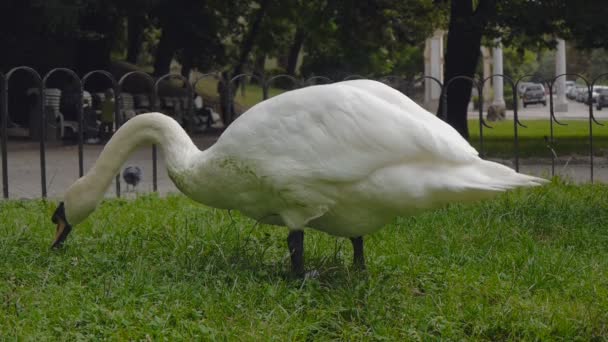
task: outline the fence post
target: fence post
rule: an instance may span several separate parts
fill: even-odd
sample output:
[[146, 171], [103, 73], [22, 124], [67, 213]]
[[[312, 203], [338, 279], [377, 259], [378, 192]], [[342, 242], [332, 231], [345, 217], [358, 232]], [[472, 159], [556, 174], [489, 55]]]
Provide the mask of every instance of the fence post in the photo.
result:
[[[115, 95], [114, 116], [115, 121], [117, 130], [120, 126], [119, 117], [120, 104], [119, 106], [119, 91], [117, 83], [113, 75], [105, 70], [93, 70], [84, 75], [81, 81], [82, 85], [82, 93], [84, 94], [85, 85], [87, 81], [92, 75], [99, 74], [103, 76], [110, 81], [112, 85], [112, 89]], [[116, 196], [120, 198], [120, 179], [118, 174], [115, 178], [116, 190]]]
[[[155, 82], [153, 78], [148, 74], [144, 72], [140, 71], [132, 71], [122, 76], [118, 82], [118, 86], [122, 94], [124, 81], [131, 76], [137, 75], [142, 76], [148, 83], [151, 88], [150, 96], [151, 105], [151, 109], [155, 110], [157, 106], [156, 101], [157, 103], [155, 88]], [[157, 190], [157, 150], [156, 145], [152, 145], [152, 152], [153, 184], [153, 191], [156, 192]], [[116, 101], [118, 101], [118, 99], [115, 95]], [[122, 101], [122, 95], [119, 100]]]
[[[478, 98], [479, 104], [478, 102], [479, 116], [479, 128], [480, 150], [480, 156], [483, 158], [485, 155], [484, 147], [483, 128], [484, 121], [483, 118], [483, 104], [484, 100], [483, 95], [483, 85], [479, 85], [477, 88], [478, 92]], [[474, 82], [472, 86], [475, 86]]]
[[[591, 179], [591, 183], [595, 182], [594, 181], [594, 169], [593, 146], [593, 129], [592, 127], [594, 123], [600, 126], [605, 126], [595, 119], [593, 112], [592, 93], [590, 93], [589, 106], [589, 139], [590, 147]], [[599, 79], [603, 78], [608, 75], [608, 73], [604, 73], [599, 75], [592, 80], [591, 87], [591, 91]], [[598, 100], [599, 102], [599, 95]]]
[[41, 126], [40, 133], [41, 131], [40, 146], [40, 159], [41, 175], [41, 179], [42, 197], [46, 198], [47, 194], [46, 183], [46, 121], [46, 108], [45, 104], [46, 100], [46, 89], [43, 83], [41, 83], [39, 88], [41, 96], [39, 103], [41, 116]]
[[[117, 83], [113, 77], [112, 77], [115, 102], [114, 107], [114, 119], [117, 130], [122, 126], [123, 122], [120, 114], [121, 102], [120, 102], [122, 98], [121, 93], [121, 86]], [[120, 171], [115, 177], [116, 191], [117, 198], [120, 198], [121, 196]]]
[[8, 81], [4, 74], [0, 72], [0, 101], [1, 105], [0, 110], [0, 130], [2, 166], [2, 173], [3, 195], [4, 199], [8, 199], [9, 195], [8, 188], [8, 178], [7, 155], [7, 140], [8, 142], [7, 133], [8, 109], [8, 97], [7, 93], [8, 89]]
[[[39, 105], [40, 118], [42, 123], [41, 127], [40, 148], [40, 158], [41, 180], [41, 189], [42, 197], [46, 198], [47, 194], [46, 183], [46, 162], [45, 154], [46, 122], [45, 105], [44, 107], [45, 97], [43, 83], [40, 74], [32, 68], [25, 66], [20, 66], [12, 69], [6, 74], [5, 92], [8, 93], [9, 89], [9, 83], [10, 79], [14, 73], [21, 70], [26, 72], [33, 76], [37, 85], [40, 98]], [[8, 113], [7, 118], [8, 120]]]
[[519, 122], [518, 113], [517, 86], [511, 82], [512, 84], [513, 107], [514, 117], [514, 142], [515, 164], [515, 170], [519, 173], [519, 147], [518, 128]]
[[[263, 90], [265, 82], [259, 75], [253, 74], [239, 74], [230, 79], [228, 83], [228, 88], [230, 91], [231, 107], [230, 114], [230, 124], [238, 117], [235, 112], [234, 108], [235, 98], [238, 92], [232, 92], [233, 87], [235, 89], [240, 85], [242, 90], [246, 86], [246, 82], [240, 80], [242, 79], [246, 80], [246, 77], [249, 77], [251, 79], [256, 79], [259, 83]], [[234, 87], [235, 82], [240, 82]], [[265, 100], [263, 93], [262, 100]]]
[[[187, 127], [191, 128], [194, 116], [192, 106], [193, 108], [193, 88], [187, 78], [181, 75], [177, 74], [165, 74], [156, 80], [153, 84], [153, 91], [155, 99], [155, 106], [156, 104], [156, 99], [159, 98], [159, 86], [162, 81], [171, 79], [172, 78], [181, 80], [184, 84], [186, 88], [187, 94], [187, 117], [188, 122]], [[157, 149], [156, 145], [153, 145], [153, 186], [155, 193], [157, 190]], [[160, 108], [156, 108], [156, 110], [160, 111]]]
[[[72, 77], [72, 79], [78, 83], [77, 115], [78, 123], [78, 159], [79, 177], [82, 177], [84, 174], [84, 164], [83, 166], [84, 154], [83, 148], [84, 140], [84, 131], [83, 106], [83, 94], [84, 90], [82, 81], [74, 71], [70, 69], [64, 68], [55, 68], [48, 72], [43, 78], [42, 83], [44, 90], [46, 90], [46, 85], [49, 78], [54, 74], [58, 72], [62, 72], [66, 73]], [[46, 121], [43, 124], [43, 130], [46, 130]], [[45, 107], [44, 102], [42, 107]], [[45, 137], [47, 135], [42, 135]]]

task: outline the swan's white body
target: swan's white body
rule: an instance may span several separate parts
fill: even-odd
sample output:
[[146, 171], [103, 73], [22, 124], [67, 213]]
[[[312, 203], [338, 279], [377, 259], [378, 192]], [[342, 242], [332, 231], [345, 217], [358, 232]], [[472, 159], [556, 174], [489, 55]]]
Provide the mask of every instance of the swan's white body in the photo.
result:
[[356, 237], [374, 232], [398, 215], [409, 215], [449, 203], [478, 200], [515, 187], [540, 185], [545, 180], [517, 173], [502, 165], [480, 159], [475, 150], [451, 127], [397, 91], [381, 83], [365, 80], [358, 80], [310, 87], [285, 93], [258, 104], [242, 115], [221, 135], [216, 144], [204, 151], [199, 151], [184, 131], [173, 119], [158, 113], [143, 114], [127, 122], [113, 137], [92, 169], [69, 189], [65, 197], [66, 217], [73, 224], [79, 223], [93, 210], [119, 168], [132, 150], [143, 143], [155, 143], [161, 146], [170, 176], [180, 190], [195, 201], [218, 208], [237, 209], [256, 220], [286, 226], [293, 230], [309, 227], [339, 236]]

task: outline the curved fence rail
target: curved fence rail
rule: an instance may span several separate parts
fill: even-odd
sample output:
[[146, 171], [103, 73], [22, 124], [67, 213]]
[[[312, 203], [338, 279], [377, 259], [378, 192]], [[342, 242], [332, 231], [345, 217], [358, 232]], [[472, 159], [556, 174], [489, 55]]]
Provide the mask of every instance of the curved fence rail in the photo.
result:
[[[289, 75], [276, 75], [269, 77], [253, 74], [241, 74], [231, 77], [218, 73], [207, 73], [192, 82], [180, 75], [170, 74], [155, 78], [144, 72], [136, 71], [127, 73], [118, 80], [106, 70], [95, 70], [86, 74], [81, 78], [72, 70], [64, 68], [56, 68], [42, 76], [35, 70], [26, 66], [20, 66], [0, 74], [0, 149], [2, 173], [2, 192], [5, 199], [9, 198], [9, 177], [8, 173], [10, 160], [8, 152], [9, 93], [12, 77], [17, 73], [29, 74], [35, 89], [40, 96], [37, 105], [40, 140], [39, 146], [41, 197], [47, 197], [46, 159], [46, 136], [47, 110], [46, 106], [48, 82], [57, 75], [62, 74], [70, 79], [79, 91], [77, 102], [82, 103], [85, 90], [92, 77], [105, 78], [114, 94], [114, 125], [117, 130], [125, 121], [125, 84], [128, 80], [139, 78], [148, 88], [149, 110], [160, 110], [160, 84], [175, 79], [185, 87], [185, 115], [181, 118], [184, 126], [188, 132], [192, 132], [195, 112], [193, 100], [201, 81], [210, 81], [215, 84], [220, 83], [217, 89], [219, 97], [225, 96], [228, 100], [223, 119], [229, 125], [240, 114], [235, 112], [235, 100], [239, 87], [243, 93], [248, 83], [254, 83], [261, 88], [261, 101], [270, 98], [270, 90], [281, 84], [280, 92], [320, 84], [327, 84], [339, 81], [323, 76], [315, 76], [305, 79], [299, 79]], [[398, 75], [387, 75], [377, 79], [409, 95], [418, 86], [428, 82], [442, 91], [438, 101], [442, 104], [440, 116], [444, 120], [449, 112], [447, 99], [455, 81], [464, 80], [471, 82], [480, 99], [483, 99], [484, 87], [488, 81], [500, 78], [507, 82], [513, 95], [509, 100], [513, 113], [513, 164], [516, 171], [520, 170], [520, 130], [528, 127], [520, 121], [519, 104], [519, 85], [533, 76], [526, 75], [515, 80], [507, 75], [495, 74], [484, 78], [457, 76], [444, 82], [432, 76], [425, 76], [410, 78]], [[594, 126], [605, 126], [594, 116], [593, 103], [594, 88], [601, 81], [608, 81], [608, 73], [597, 76], [590, 81], [582, 75], [568, 73], [559, 75], [549, 80], [534, 80], [548, 87], [548, 137], [544, 136], [548, 154], [551, 158], [551, 176], [555, 175], [556, 161], [558, 157], [556, 153], [555, 125], [568, 126], [556, 118], [553, 92], [560, 78], [570, 77], [581, 81], [586, 89], [586, 103], [588, 107], [588, 137], [589, 182], [594, 182], [595, 155]], [[84, 166], [85, 120], [82, 106], [78, 105], [77, 114], [77, 142], [78, 148], [77, 159], [78, 175], [82, 176], [85, 172]], [[485, 129], [493, 129], [484, 118], [484, 101], [480, 100], [477, 107], [479, 124], [479, 152], [482, 157], [486, 157]], [[157, 165], [157, 147], [152, 146], [153, 191], [158, 191]], [[349, 75], [342, 80], [368, 79], [361, 75]], [[116, 178], [116, 195], [120, 197], [121, 193], [119, 174]]]

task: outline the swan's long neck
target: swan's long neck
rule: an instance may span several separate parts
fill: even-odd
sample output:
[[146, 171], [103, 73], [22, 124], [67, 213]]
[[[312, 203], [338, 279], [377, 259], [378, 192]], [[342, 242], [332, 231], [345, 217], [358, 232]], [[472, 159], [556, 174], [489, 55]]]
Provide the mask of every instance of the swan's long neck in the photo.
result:
[[[146, 145], [157, 144], [161, 149], [169, 174], [175, 177], [190, 168], [195, 157], [201, 158], [204, 153], [197, 148], [190, 138], [177, 122], [171, 118], [160, 113], [149, 113], [136, 116], [123, 125], [113, 136], [104, 148], [99, 157], [91, 169], [68, 189], [64, 200], [73, 204], [77, 201], [90, 201], [83, 206], [92, 208], [82, 213], [72, 212], [72, 221], [78, 221], [84, 219], [83, 215], [87, 216], [93, 210], [128, 157], [136, 148]], [[71, 206], [67, 203], [68, 211]]]
[[175, 172], [186, 168], [194, 154], [199, 151], [187, 134], [175, 120], [161, 113], [148, 113], [134, 117], [122, 126], [114, 135], [106, 145], [95, 164], [85, 177], [96, 175], [98, 182], [102, 177], [106, 186], [110, 183], [130, 154], [138, 147], [155, 144], [161, 148], [169, 172]]

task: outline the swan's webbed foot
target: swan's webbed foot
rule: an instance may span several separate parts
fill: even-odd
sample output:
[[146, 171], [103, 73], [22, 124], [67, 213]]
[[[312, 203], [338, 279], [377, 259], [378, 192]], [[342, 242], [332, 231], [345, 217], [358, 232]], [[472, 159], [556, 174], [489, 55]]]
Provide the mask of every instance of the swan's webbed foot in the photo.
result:
[[304, 232], [300, 230], [296, 231], [290, 231], [287, 240], [290, 253], [292, 267], [292, 271], [295, 275], [300, 276], [304, 276], [305, 274], [303, 262], [304, 246], [303, 247], [304, 237]]
[[365, 270], [365, 262], [363, 250], [363, 237], [360, 236], [355, 238], [350, 238], [351, 241], [353, 246], [353, 263], [355, 267], [356, 268], [360, 270]]

